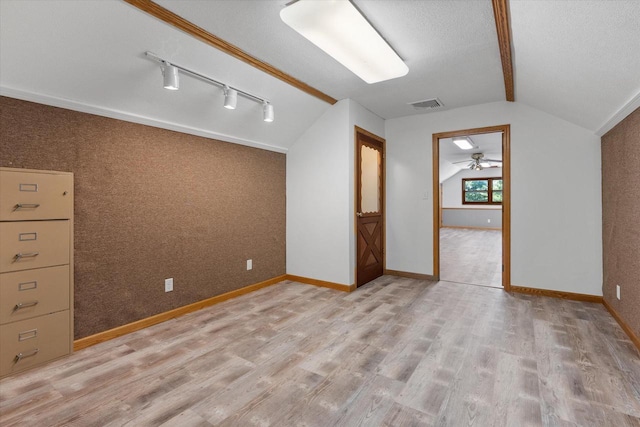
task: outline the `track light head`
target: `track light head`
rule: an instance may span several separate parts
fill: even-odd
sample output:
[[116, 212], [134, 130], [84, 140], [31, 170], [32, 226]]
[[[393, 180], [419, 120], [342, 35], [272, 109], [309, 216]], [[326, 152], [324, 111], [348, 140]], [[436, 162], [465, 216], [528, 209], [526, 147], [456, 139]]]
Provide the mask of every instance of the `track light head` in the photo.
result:
[[237, 97], [238, 93], [237, 90], [231, 88], [225, 85], [224, 90], [225, 101], [224, 102], [224, 107], [232, 110], [236, 108], [237, 104]]
[[178, 68], [172, 65], [167, 62], [162, 68], [163, 78], [163, 85], [165, 89], [172, 90], [179, 90], [179, 72]]
[[266, 122], [273, 122], [274, 120], [274, 112], [273, 105], [266, 101], [264, 101], [263, 104], [263, 120]]

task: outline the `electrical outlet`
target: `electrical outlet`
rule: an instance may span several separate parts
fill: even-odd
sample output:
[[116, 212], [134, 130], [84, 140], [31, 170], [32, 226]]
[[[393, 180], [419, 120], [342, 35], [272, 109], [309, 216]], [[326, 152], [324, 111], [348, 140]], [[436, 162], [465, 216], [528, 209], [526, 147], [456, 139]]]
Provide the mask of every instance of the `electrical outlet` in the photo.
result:
[[621, 298], [621, 287], [620, 285], [616, 285], [616, 295], [618, 300], [622, 299]]
[[165, 279], [165, 292], [169, 292], [173, 291], [173, 278], [167, 278], [169, 279]]
[[252, 270], [252, 259], [248, 259], [246, 264], [247, 266], [247, 270]]

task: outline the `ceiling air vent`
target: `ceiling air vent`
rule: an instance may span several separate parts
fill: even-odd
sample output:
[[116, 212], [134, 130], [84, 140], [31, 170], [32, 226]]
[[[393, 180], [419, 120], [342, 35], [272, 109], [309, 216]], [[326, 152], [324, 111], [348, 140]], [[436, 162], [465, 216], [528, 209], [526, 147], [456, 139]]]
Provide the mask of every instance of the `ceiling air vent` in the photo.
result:
[[412, 105], [415, 109], [422, 110], [428, 109], [429, 110], [438, 109], [444, 107], [444, 104], [437, 98], [434, 98], [430, 99], [419, 101], [409, 103], [409, 105]]

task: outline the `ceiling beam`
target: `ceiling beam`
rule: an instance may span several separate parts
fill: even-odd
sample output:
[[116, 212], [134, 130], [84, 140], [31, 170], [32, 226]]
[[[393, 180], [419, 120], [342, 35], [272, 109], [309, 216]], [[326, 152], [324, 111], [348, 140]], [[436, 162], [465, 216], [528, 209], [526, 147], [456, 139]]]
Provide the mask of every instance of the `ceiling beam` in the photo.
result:
[[199, 27], [167, 9], [157, 4], [150, 0], [123, 0], [135, 7], [205, 43], [222, 51], [252, 66], [297, 88], [304, 92], [330, 104], [335, 104], [337, 100], [297, 79], [290, 75], [256, 58], [237, 47]]
[[492, 0], [495, 21], [502, 65], [505, 88], [506, 100], [512, 102], [515, 100], [514, 95], [514, 84], [512, 60], [510, 21], [508, 7], [508, 0]]

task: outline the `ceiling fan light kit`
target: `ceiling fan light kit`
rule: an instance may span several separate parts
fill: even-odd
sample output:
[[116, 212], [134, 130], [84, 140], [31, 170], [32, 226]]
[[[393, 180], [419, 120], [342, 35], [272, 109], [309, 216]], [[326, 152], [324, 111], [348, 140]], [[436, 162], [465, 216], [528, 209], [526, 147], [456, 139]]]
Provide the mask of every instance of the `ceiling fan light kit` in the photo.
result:
[[[492, 165], [492, 163], [497, 163], [501, 164], [503, 160], [493, 159], [485, 159], [483, 153], [473, 153], [471, 156], [472, 161], [465, 166], [470, 170], [480, 171], [487, 168], [494, 168], [503, 167], [496, 165]], [[464, 163], [469, 160], [464, 160], [459, 162], [455, 162], [452, 164], [460, 163]]]
[[298, 0], [280, 11], [281, 20], [293, 29], [339, 62], [367, 83], [371, 84], [404, 76], [409, 72], [408, 67], [397, 54], [349, 0], [318, 1], [314, 0]]

